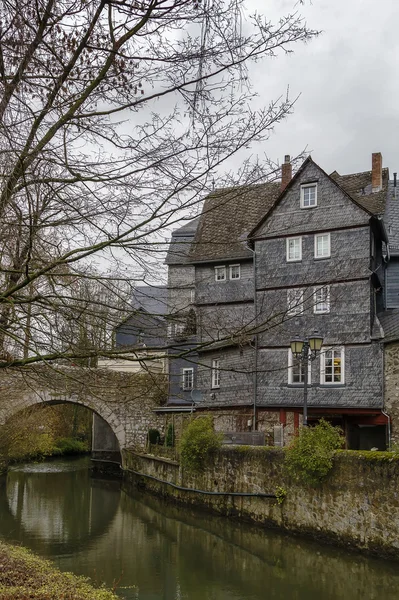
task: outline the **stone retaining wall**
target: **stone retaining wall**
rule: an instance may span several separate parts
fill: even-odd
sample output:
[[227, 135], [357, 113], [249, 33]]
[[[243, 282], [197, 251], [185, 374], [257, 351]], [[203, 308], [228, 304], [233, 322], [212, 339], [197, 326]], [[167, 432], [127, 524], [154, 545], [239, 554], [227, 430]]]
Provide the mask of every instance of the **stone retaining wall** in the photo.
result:
[[[197, 477], [183, 472], [178, 462], [140, 454], [127, 450], [123, 451], [123, 464], [126, 478], [135, 484], [143, 486], [149, 491], [178, 502], [200, 506], [218, 513], [251, 521], [267, 527], [275, 527], [292, 532], [304, 534], [349, 547], [399, 559], [399, 459], [387, 453], [343, 452], [337, 455], [334, 468], [328, 479], [318, 488], [303, 487], [295, 484], [285, 475], [283, 467], [284, 453], [278, 449], [245, 446], [223, 448], [209, 463], [205, 472]], [[143, 475], [150, 476], [182, 487], [215, 492], [275, 493], [278, 486], [287, 491], [286, 499], [280, 505], [275, 498], [206, 495], [195, 492], [182, 491], [164, 483], [160, 483]], [[135, 475], [132, 471], [143, 474]]]

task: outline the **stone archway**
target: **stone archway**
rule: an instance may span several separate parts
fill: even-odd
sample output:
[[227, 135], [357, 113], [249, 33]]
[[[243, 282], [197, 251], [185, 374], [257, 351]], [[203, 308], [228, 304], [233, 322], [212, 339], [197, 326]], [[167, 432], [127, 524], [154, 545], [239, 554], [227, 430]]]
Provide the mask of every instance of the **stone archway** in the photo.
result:
[[28, 371], [14, 370], [0, 371], [0, 425], [5, 423], [15, 413], [35, 405], [47, 404], [75, 403], [86, 407], [91, 410], [107, 423], [115, 436], [121, 452], [125, 447], [145, 448], [148, 429], [162, 426], [162, 417], [153, 412], [159, 405], [159, 394], [160, 386], [155, 386], [156, 375], [147, 375], [115, 372], [97, 369], [80, 368], [50, 369], [43, 367], [37, 367]]

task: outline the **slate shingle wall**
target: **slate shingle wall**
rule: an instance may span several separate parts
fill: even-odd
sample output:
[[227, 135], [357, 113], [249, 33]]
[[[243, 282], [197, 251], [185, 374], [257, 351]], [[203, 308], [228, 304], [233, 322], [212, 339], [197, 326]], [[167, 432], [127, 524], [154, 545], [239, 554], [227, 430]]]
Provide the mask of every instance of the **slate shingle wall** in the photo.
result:
[[254, 326], [254, 307], [253, 302], [249, 303], [234, 305], [222, 305], [197, 307], [198, 338], [200, 342], [207, 342], [211, 340], [218, 341], [216, 340], [228, 339], [233, 335], [243, 335], [248, 327]]
[[304, 298], [304, 312], [300, 315], [290, 316], [287, 312], [287, 289], [265, 291], [257, 293], [258, 324], [263, 326], [265, 330], [257, 336], [259, 345], [269, 345], [288, 346], [292, 338], [297, 335], [301, 337], [316, 330], [323, 336], [325, 344], [348, 344], [370, 342], [370, 281], [364, 281], [346, 282], [330, 286], [330, 312], [323, 314], [314, 314], [314, 305], [313, 286], [303, 288]]
[[[367, 224], [369, 220], [369, 215], [348, 198], [314, 163], [310, 161], [299, 178], [294, 182], [275, 210], [257, 232], [256, 236], [270, 235], [295, 234], [300, 232], [318, 230], [326, 227], [333, 228], [338, 228], [351, 225]], [[318, 181], [317, 202], [317, 208], [300, 209], [300, 184]]]
[[[381, 345], [377, 342], [371, 344], [345, 347], [345, 386], [334, 386], [320, 385], [320, 356], [311, 363], [311, 384], [308, 391], [308, 406], [362, 408], [382, 408], [383, 364]], [[303, 386], [288, 386], [288, 347], [279, 349], [263, 349], [259, 351], [258, 362], [259, 373], [257, 402], [260, 406], [264, 405], [277, 406], [303, 406]]]
[[[253, 378], [254, 352], [253, 348], [249, 346], [240, 348], [235, 347], [231, 348], [225, 348], [219, 351], [203, 353], [200, 353], [197, 379], [199, 388], [204, 392], [203, 405], [210, 406], [249, 404], [253, 402]], [[211, 368], [213, 359], [220, 359], [220, 389], [211, 389]]]
[[194, 267], [190, 265], [169, 265], [168, 270], [168, 312], [169, 314], [180, 311], [184, 311], [190, 308], [191, 296], [191, 289], [194, 289]]
[[[315, 259], [314, 254], [315, 234], [302, 235], [302, 261], [286, 262], [286, 238], [263, 240], [256, 242], [256, 277], [257, 289], [281, 286], [292, 286], [310, 283], [326, 282], [353, 278], [370, 277], [370, 256], [369, 252], [370, 240], [369, 227], [337, 231], [330, 232], [331, 258]], [[324, 229], [329, 228], [326, 223]], [[306, 217], [306, 213], [302, 216]]]
[[[253, 267], [252, 262], [231, 261], [227, 262], [222, 261], [216, 266], [225, 266], [228, 280], [224, 281], [215, 281], [215, 265], [206, 265], [196, 266], [195, 274], [196, 300], [196, 304], [207, 303], [213, 303], [228, 302], [246, 300], [253, 300]], [[229, 266], [235, 264], [240, 264], [240, 280], [229, 280]]]

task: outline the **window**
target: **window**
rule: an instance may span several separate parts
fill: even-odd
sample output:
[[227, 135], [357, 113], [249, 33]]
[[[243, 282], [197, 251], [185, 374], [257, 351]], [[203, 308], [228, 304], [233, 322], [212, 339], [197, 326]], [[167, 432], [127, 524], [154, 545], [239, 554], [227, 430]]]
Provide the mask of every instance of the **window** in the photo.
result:
[[344, 348], [325, 348], [321, 354], [321, 384], [333, 385], [336, 384], [344, 384]]
[[315, 235], [314, 248], [314, 254], [315, 258], [323, 258], [330, 257], [331, 253], [330, 248], [330, 233], [325, 234]]
[[304, 293], [302, 289], [288, 289], [287, 292], [287, 314], [291, 316], [298, 315], [303, 313], [303, 299]]
[[317, 186], [316, 182], [311, 184], [306, 184], [301, 186], [301, 195], [300, 204], [301, 208], [309, 208], [317, 206]]
[[225, 281], [226, 279], [226, 267], [224, 266], [218, 266], [216, 267], [215, 268], [215, 281]]
[[192, 368], [183, 368], [182, 371], [182, 389], [185, 390], [192, 390], [193, 388], [194, 376], [194, 369]]
[[[288, 385], [302, 385], [304, 382], [305, 369], [304, 368], [304, 363], [298, 359], [294, 358], [291, 349], [289, 349], [288, 354]], [[311, 383], [311, 364], [309, 360], [308, 365], [308, 382]]]
[[237, 265], [230, 265], [229, 269], [230, 271], [230, 279], [233, 280], [240, 279], [240, 266], [239, 264]]
[[191, 289], [193, 290], [190, 290], [190, 302], [191, 304], [195, 303], [195, 290]]
[[212, 362], [212, 376], [211, 374], [212, 380], [212, 388], [219, 388], [220, 386], [220, 360], [218, 359], [213, 359]]
[[330, 313], [330, 286], [326, 285], [328, 286], [318, 287], [320, 288], [314, 288], [314, 297], [313, 295], [314, 301], [313, 312], [316, 314]]
[[302, 237], [296, 237], [294, 238], [288, 238], [286, 241], [286, 261], [298, 261], [302, 260]]

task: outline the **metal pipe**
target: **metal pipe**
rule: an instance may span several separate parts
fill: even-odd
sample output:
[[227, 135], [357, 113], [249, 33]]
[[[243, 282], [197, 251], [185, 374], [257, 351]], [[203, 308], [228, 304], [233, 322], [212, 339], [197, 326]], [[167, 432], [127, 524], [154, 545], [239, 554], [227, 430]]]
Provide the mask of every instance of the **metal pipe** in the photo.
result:
[[309, 355], [309, 343], [307, 339], [304, 343], [303, 350], [302, 358], [304, 369], [304, 391], [303, 414], [303, 426], [307, 428], [308, 422], [307, 402], [308, 398], [308, 377]]
[[381, 413], [388, 418], [388, 449], [390, 452], [391, 448], [391, 419], [389, 415], [383, 410], [381, 410]]
[[190, 488], [183, 487], [164, 480], [162, 480], [154, 476], [135, 471], [131, 469], [126, 468], [125, 471], [130, 472], [138, 476], [145, 477], [170, 486], [178, 490], [198, 493], [206, 495], [223, 496], [248, 497], [255, 497], [278, 498], [275, 494], [260, 493], [234, 492], [215, 492]]
[[247, 242], [247, 247], [253, 255], [253, 285], [254, 307], [254, 322], [255, 326], [254, 343], [254, 363], [253, 386], [253, 414], [252, 418], [253, 422], [252, 429], [255, 432], [257, 428], [256, 412], [257, 404], [257, 387], [258, 379], [257, 375], [258, 367], [258, 341], [257, 326], [258, 318], [257, 311], [256, 278], [256, 254], [255, 249], [252, 249]]

